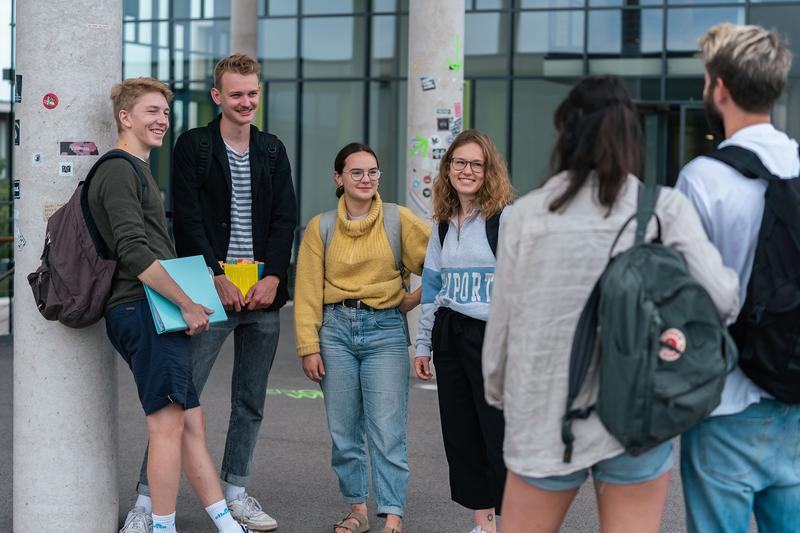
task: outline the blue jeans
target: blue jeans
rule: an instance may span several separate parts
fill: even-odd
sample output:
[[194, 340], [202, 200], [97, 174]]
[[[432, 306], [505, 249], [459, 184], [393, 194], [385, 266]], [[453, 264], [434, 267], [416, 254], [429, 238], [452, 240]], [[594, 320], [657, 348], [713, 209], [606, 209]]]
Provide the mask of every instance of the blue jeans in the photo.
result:
[[[231, 412], [221, 470], [221, 479], [234, 485], [248, 486], [252, 458], [263, 416], [268, 378], [277, 348], [280, 328], [279, 311], [245, 311], [227, 311], [228, 321], [211, 325], [208, 332], [192, 337], [192, 375], [197, 394], [201, 395], [210, 373], [224, 343], [232, 331], [234, 335], [234, 358], [231, 385]], [[140, 494], [149, 494], [146, 471], [147, 457], [146, 452], [137, 489]]]
[[407, 456], [407, 407], [410, 364], [403, 318], [397, 309], [378, 310], [352, 309], [337, 305], [326, 305], [320, 332], [320, 344], [325, 373], [321, 383], [332, 442], [332, 466], [338, 478], [340, 490], [346, 503], [366, 503], [368, 492], [368, 467], [364, 441], [366, 435], [372, 469], [372, 483], [379, 514], [403, 515], [407, 491], [409, 471]]
[[773, 400], [764, 399], [737, 414], [707, 418], [682, 436], [681, 447], [681, 471], [689, 532], [704, 532], [747, 533], [751, 516], [754, 511], [759, 533], [781, 533], [800, 530], [800, 405], [790, 405]]

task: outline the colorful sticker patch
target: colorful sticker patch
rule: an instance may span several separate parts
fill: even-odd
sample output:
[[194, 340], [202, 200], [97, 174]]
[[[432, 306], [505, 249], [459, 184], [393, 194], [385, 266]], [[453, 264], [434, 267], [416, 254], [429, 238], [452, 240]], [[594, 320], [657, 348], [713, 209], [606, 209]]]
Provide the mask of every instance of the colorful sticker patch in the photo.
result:
[[57, 95], [53, 93], [48, 93], [43, 96], [42, 103], [45, 108], [49, 110], [55, 109], [58, 106], [59, 100]]
[[61, 156], [78, 156], [99, 155], [99, 152], [95, 142], [87, 141], [61, 141], [59, 144], [59, 151]]
[[686, 346], [686, 336], [682, 331], [676, 328], [669, 328], [662, 333], [659, 340], [661, 347], [659, 351], [659, 358], [667, 362], [672, 362], [678, 360], [684, 353]]

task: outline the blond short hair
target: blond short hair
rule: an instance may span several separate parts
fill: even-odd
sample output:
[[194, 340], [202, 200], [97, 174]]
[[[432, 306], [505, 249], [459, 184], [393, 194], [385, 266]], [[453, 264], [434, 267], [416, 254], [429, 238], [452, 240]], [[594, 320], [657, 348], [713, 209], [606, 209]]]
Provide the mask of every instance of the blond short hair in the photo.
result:
[[153, 92], [162, 94], [169, 104], [173, 96], [173, 92], [162, 82], [150, 77], [139, 77], [124, 80], [113, 87], [110, 96], [112, 103], [115, 120], [117, 124], [118, 132], [122, 132], [122, 124], [119, 117], [119, 112], [123, 110], [130, 112], [135, 104], [138, 98], [145, 94]]
[[721, 78], [729, 91], [734, 102], [745, 111], [756, 113], [768, 113], [781, 95], [786, 85], [792, 58], [789, 50], [776, 33], [755, 25], [738, 25], [723, 23], [713, 27], [698, 40], [701, 57], [712, 83]]
[[246, 54], [239, 53], [234, 54], [222, 59], [214, 66], [214, 87], [219, 90], [221, 86], [222, 75], [227, 72], [231, 72], [242, 75], [248, 75], [253, 74], [260, 76], [260, 66], [258, 62], [250, 56]]

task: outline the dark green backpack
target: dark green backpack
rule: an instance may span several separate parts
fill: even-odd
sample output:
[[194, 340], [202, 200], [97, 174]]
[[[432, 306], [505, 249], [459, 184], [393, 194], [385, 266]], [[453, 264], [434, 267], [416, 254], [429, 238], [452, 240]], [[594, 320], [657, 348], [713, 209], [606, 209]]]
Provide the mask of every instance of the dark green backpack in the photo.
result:
[[[575, 419], [586, 419], [595, 408], [602, 423], [630, 454], [638, 455], [685, 431], [708, 415], [718, 404], [727, 373], [735, 367], [737, 356], [736, 348], [709, 294], [689, 273], [683, 257], [678, 251], [661, 243], [661, 223], [654, 210], [659, 191], [654, 185], [647, 185], [641, 191], [637, 213], [626, 221], [612, 245], [611, 254], [628, 224], [635, 219], [637, 225], [634, 246], [612, 257], [592, 291], [580, 317], [575, 333], [571, 352], [567, 406], [562, 422], [562, 440], [565, 445], [564, 462], [570, 462], [574, 438], [572, 424]], [[577, 408], [573, 405], [584, 382], [594, 353], [599, 357], [599, 388], [597, 405]], [[646, 227], [652, 215], [656, 218], [659, 233], [653, 242], [644, 242]]]

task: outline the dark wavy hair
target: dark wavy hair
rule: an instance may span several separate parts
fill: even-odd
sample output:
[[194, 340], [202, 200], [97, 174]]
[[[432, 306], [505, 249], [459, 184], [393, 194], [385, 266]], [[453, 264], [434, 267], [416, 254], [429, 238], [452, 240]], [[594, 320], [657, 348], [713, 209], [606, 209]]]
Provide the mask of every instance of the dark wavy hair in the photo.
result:
[[[337, 174], [342, 175], [347, 158], [354, 153], [365, 152], [371, 154], [375, 159], [379, 169], [379, 163], [378, 158], [374, 151], [368, 146], [364, 144], [356, 142], [352, 142], [343, 147], [336, 156], [334, 162], [334, 170]], [[336, 195], [339, 199], [344, 193], [344, 189], [342, 185], [336, 188]]]
[[558, 137], [551, 159], [553, 175], [568, 170], [568, 184], [565, 190], [549, 204], [550, 212], [559, 211], [566, 207], [584, 185], [593, 171], [598, 175], [598, 199], [601, 204], [611, 210], [629, 174], [639, 175], [642, 167], [643, 153], [641, 128], [636, 109], [622, 79], [615, 76], [587, 76], [576, 84], [555, 112], [554, 121]]

